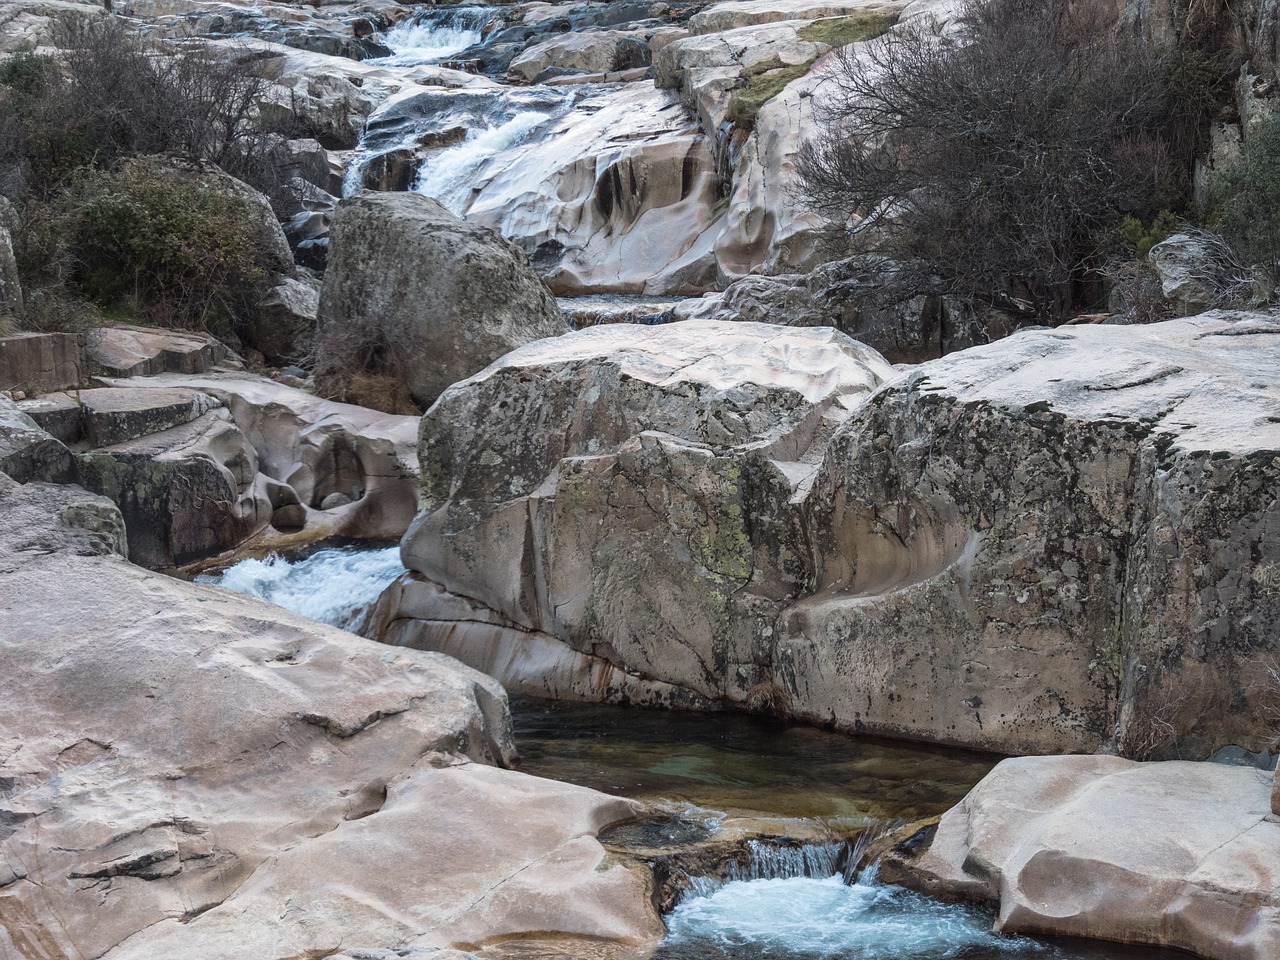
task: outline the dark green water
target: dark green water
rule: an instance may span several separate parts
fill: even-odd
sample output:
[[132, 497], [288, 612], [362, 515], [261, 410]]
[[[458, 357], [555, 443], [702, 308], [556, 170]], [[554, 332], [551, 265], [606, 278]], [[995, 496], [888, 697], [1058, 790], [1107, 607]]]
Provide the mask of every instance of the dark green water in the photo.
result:
[[[730, 816], [808, 818], [832, 821], [915, 818], [941, 813], [959, 801], [999, 760], [999, 756], [844, 735], [747, 716], [694, 714], [516, 698], [512, 703], [522, 771], [646, 801], [673, 801], [720, 811]], [[849, 884], [836, 878], [780, 877], [726, 883], [685, 898], [667, 918], [669, 934], [652, 960], [1188, 960], [1188, 954], [1092, 942], [1035, 940], [991, 934], [994, 914], [981, 908], [939, 903], [864, 876]]]
[[729, 815], [863, 820], [921, 817], [941, 813], [957, 802], [1002, 758], [993, 755], [835, 734], [809, 727], [736, 714], [699, 714], [516, 698], [512, 702], [522, 771], [647, 801], [670, 800], [720, 810]]

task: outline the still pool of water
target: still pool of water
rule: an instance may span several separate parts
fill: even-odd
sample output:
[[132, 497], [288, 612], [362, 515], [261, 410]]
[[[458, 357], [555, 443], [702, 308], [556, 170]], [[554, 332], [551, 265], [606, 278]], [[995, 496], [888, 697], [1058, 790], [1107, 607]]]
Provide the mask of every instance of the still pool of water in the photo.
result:
[[[908, 819], [941, 813], [959, 801], [1001, 758], [948, 748], [847, 736], [799, 725], [734, 714], [697, 714], [513, 698], [512, 709], [523, 771], [646, 801], [696, 805], [736, 816], [834, 819]], [[669, 933], [652, 960], [1188, 960], [1183, 953], [1087, 942], [1047, 942], [992, 933], [993, 912], [975, 906], [944, 904], [908, 890], [878, 883], [872, 870], [849, 882], [841, 875], [789, 875], [696, 884], [666, 918]]]
[[841, 735], [806, 726], [735, 714], [701, 714], [514, 698], [512, 704], [522, 771], [648, 801], [669, 800], [718, 810], [730, 815], [866, 820], [922, 817], [942, 812], [960, 800], [1000, 759], [995, 755]]

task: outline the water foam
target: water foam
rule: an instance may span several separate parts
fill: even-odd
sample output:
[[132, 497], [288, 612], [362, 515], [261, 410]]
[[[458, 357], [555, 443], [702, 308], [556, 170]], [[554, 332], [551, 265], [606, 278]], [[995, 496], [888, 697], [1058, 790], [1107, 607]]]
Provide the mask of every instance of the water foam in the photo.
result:
[[214, 584], [267, 601], [320, 622], [348, 629], [353, 628], [386, 586], [406, 570], [400, 562], [399, 547], [372, 550], [345, 547], [323, 549], [297, 562], [272, 554], [263, 560], [246, 559], [219, 573], [197, 576], [196, 582]]
[[392, 66], [411, 66], [435, 63], [453, 57], [482, 41], [485, 28], [496, 19], [495, 11], [487, 8], [461, 8], [447, 11], [432, 11], [397, 24], [379, 37], [383, 44], [393, 50], [393, 55], [368, 61], [373, 64]]
[[1056, 949], [1026, 938], [993, 934], [991, 915], [968, 905], [944, 904], [902, 888], [878, 884], [872, 871], [849, 885], [840, 874], [820, 878], [801, 876], [728, 881], [708, 895], [686, 897], [667, 918], [669, 933], [660, 956], [696, 955], [701, 958], [786, 958], [792, 960], [932, 960], [979, 956], [987, 960], [1056, 957]]

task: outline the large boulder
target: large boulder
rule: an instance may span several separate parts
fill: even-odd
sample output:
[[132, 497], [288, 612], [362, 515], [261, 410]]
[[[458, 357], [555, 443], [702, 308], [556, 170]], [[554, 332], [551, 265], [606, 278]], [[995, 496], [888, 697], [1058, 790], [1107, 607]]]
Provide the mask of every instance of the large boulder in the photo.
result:
[[775, 625], [775, 667], [795, 713], [886, 734], [970, 744], [1010, 752], [1091, 751], [1108, 744], [1130, 755], [1206, 756], [1219, 746], [1236, 742], [1259, 750], [1271, 729], [1265, 662], [1280, 624], [1280, 594], [1269, 579], [1280, 540], [1280, 407], [1268, 373], [1280, 360], [1280, 316], [1224, 313], [1154, 325], [1029, 331], [920, 366], [878, 394], [835, 438], [806, 509], [818, 544], [815, 590]]
[[[1280, 359], [1280, 316], [1219, 313], [1153, 325], [1030, 330], [911, 369], [866, 397], [890, 372], [879, 358], [831, 330], [689, 321], [656, 328], [601, 327], [526, 348], [447, 392], [422, 421], [424, 512], [404, 542], [405, 564], [427, 580], [493, 611], [495, 617], [443, 614], [417, 586], [409, 619], [468, 621], [477, 637], [532, 630], [611, 664], [618, 674], [666, 685], [665, 700], [686, 696], [760, 708], [858, 731], [1022, 753], [1117, 749], [1131, 755], [1205, 756], [1226, 743], [1260, 749], [1273, 732], [1273, 683], [1267, 671], [1280, 621], [1275, 560], [1280, 547], [1280, 406], [1272, 382]], [[620, 696], [607, 682], [582, 696]]]
[[1266, 960], [1280, 955], [1280, 824], [1268, 822], [1270, 775], [1260, 770], [1215, 764], [1176, 762], [1143, 764], [1108, 756], [1022, 757], [1001, 762], [960, 804], [944, 815], [931, 839], [928, 827], [882, 861], [881, 877], [948, 898], [976, 899], [999, 904], [998, 931], [1042, 936], [1074, 936], [1178, 948], [1211, 960]]
[[618, 862], [594, 839], [601, 827], [636, 814], [632, 802], [490, 766], [512, 761], [514, 749], [504, 692], [491, 680], [439, 655], [392, 650], [239, 595], [148, 573], [112, 554], [120, 547], [119, 514], [110, 503], [72, 487], [20, 486], [0, 475], [0, 652], [23, 669], [0, 671], [0, 824], [0, 940], [6, 956], [86, 956], [119, 959], [192, 956], [213, 960], [285, 956], [328, 956], [345, 943], [405, 951], [546, 935], [634, 945], [655, 944], [663, 929], [648, 896], [648, 875]]
[[379, 372], [401, 376], [415, 402], [427, 407], [451, 384], [472, 375], [507, 352], [529, 342], [563, 333], [566, 327], [554, 299], [519, 250], [487, 228], [462, 221], [433, 199], [414, 193], [382, 194], [364, 191], [338, 206], [330, 233], [329, 264], [321, 290], [319, 312], [319, 364], [342, 372], [365, 373], [354, 366], [359, 355], [380, 351], [385, 365]]
[[[579, 665], [600, 687], [576, 689], [575, 695], [635, 699], [637, 689], [627, 677], [645, 680], [647, 699], [703, 698], [745, 700], [762, 675], [758, 629], [806, 589], [809, 537], [792, 505], [811, 484], [830, 431], [893, 370], [878, 354], [830, 329], [795, 330], [758, 324], [692, 321], [657, 327], [606, 325], [527, 346], [444, 393], [422, 420], [423, 513], [403, 542], [405, 566], [445, 590], [478, 601], [498, 615], [482, 633], [520, 645], [508, 629], [539, 633], [538, 645], [601, 660]], [[407, 591], [417, 609], [382, 610], [384, 620], [485, 619], [447, 614], [417, 587]], [[427, 645], [437, 633], [429, 624], [416, 639], [402, 622], [394, 640]], [[523, 664], [499, 676], [538, 688], [539, 680]], [[563, 670], [565, 658], [540, 658], [547, 670]]]

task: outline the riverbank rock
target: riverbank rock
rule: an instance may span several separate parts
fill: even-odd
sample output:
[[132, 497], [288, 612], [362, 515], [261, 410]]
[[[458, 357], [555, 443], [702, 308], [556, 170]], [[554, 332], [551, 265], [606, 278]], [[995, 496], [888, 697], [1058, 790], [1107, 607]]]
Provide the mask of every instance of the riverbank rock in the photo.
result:
[[447, 947], [534, 934], [651, 946], [662, 934], [645, 875], [610, 858], [594, 837], [604, 826], [636, 815], [632, 802], [486, 765], [510, 763], [515, 753], [504, 693], [492, 680], [439, 655], [389, 649], [246, 597], [145, 572], [118, 557], [122, 526], [114, 505], [74, 487], [16, 483], [0, 475], [0, 571], [0, 651], [25, 669], [0, 675], [0, 753], [5, 789], [0, 891], [0, 942], [15, 956], [95, 956], [111, 960], [187, 956], [211, 960], [331, 954], [345, 941], [382, 949]]
[[876, 350], [892, 363], [919, 363], [1007, 335], [1009, 326], [993, 318], [979, 318], [970, 306], [953, 297], [917, 296], [905, 301], [885, 294], [884, 282], [897, 265], [880, 257], [866, 256], [822, 264], [808, 273], [771, 276], [751, 275], [735, 280], [725, 291], [682, 302], [673, 312], [680, 319], [769, 322], [794, 326], [831, 326]]
[[177, 331], [133, 325], [120, 325], [89, 330], [85, 336], [85, 350], [91, 371], [114, 377], [130, 377], [169, 373], [205, 373], [220, 365], [235, 365], [240, 361], [213, 336], [192, 331]]
[[21, 483], [40, 481], [65, 484], [74, 476], [70, 452], [62, 442], [44, 430], [16, 404], [4, 396], [0, 396], [0, 471]]
[[989, 901], [999, 905], [997, 930], [1045, 936], [1074, 936], [1178, 948], [1212, 960], [1264, 960], [1280, 955], [1280, 824], [1268, 821], [1269, 773], [1217, 764], [1174, 762], [1140, 764], [1114, 757], [1070, 756], [1004, 760], [956, 807], [944, 815], [930, 841], [926, 833], [882, 860], [881, 877], [938, 896]]
[[[444, 393], [423, 419], [419, 448], [423, 471], [423, 512], [402, 544], [405, 565], [453, 594], [472, 598], [500, 615], [487, 634], [514, 640], [517, 631], [545, 634], [547, 650], [561, 644], [565, 657], [534, 658], [548, 671], [578, 670], [579, 696], [638, 696], [632, 677], [644, 678], [644, 699], [669, 699], [673, 687], [684, 688], [686, 698], [744, 698], [759, 676], [761, 651], [751, 625], [768, 621], [787, 600], [805, 591], [806, 533], [793, 506], [813, 480], [827, 437], [866, 394], [894, 372], [875, 352], [829, 329], [796, 330], [759, 324], [694, 321], [655, 327], [603, 326], [527, 346]], [[413, 610], [382, 610], [384, 621], [452, 618], [425, 602]], [[536, 684], [528, 657], [503, 679]], [[397, 642], [427, 642], [430, 625], [414, 640], [414, 625], [400, 623]], [[579, 653], [596, 660], [571, 663]]]
[[[612, 665], [627, 684], [662, 683], [662, 699], [703, 698], [864, 732], [1017, 753], [1118, 749], [1126, 754], [1204, 756], [1232, 742], [1257, 751], [1272, 734], [1273, 684], [1267, 671], [1280, 618], [1274, 558], [1280, 546], [1280, 403], [1271, 374], [1280, 362], [1280, 317], [1228, 312], [1152, 325], [1027, 331], [910, 369], [897, 379], [879, 357], [832, 331], [693, 321], [654, 328], [599, 327], [523, 349], [447, 392], [422, 421], [424, 510], [403, 543], [406, 565], [427, 579], [498, 614], [497, 621], [469, 613], [476, 636], [530, 630]], [[605, 679], [577, 695], [618, 697]], [[453, 617], [419, 612], [398, 619], [438, 621]], [[415, 628], [401, 621], [391, 628], [403, 643]]]
[[[346, 374], [372, 372], [401, 377], [414, 401], [427, 407], [451, 384], [470, 376], [509, 351], [531, 341], [564, 333], [565, 324], [554, 299], [518, 249], [487, 228], [462, 221], [433, 199], [417, 194], [382, 194], [364, 192], [339, 204], [331, 229], [328, 267], [320, 294], [318, 366], [340, 378]], [[368, 372], [356, 366], [359, 353], [381, 349], [385, 368]]]
[[0, 443], [3, 468], [18, 479], [75, 480], [120, 505], [129, 530], [130, 560], [152, 569], [172, 569], [252, 543], [257, 550], [303, 545], [331, 537], [394, 539], [404, 533], [417, 511], [416, 417], [398, 416], [329, 401], [267, 379], [234, 371], [204, 375], [179, 373], [101, 380], [103, 387], [31, 398], [13, 407], [10, 426]]

